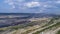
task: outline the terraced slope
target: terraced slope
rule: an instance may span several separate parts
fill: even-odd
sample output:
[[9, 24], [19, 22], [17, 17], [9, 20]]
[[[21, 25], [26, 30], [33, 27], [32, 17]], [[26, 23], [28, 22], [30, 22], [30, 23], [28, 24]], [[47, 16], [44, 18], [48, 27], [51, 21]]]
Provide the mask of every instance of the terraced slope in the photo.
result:
[[4, 27], [6, 28], [0, 28], [0, 34], [60, 34], [58, 33], [60, 29], [60, 18], [49, 18], [47, 19], [43, 18], [45, 19], [41, 19], [37, 18], [39, 19], [33, 19], [31, 20], [30, 18], [31, 22], [25, 25], [23, 24], [18, 25], [14, 26]]

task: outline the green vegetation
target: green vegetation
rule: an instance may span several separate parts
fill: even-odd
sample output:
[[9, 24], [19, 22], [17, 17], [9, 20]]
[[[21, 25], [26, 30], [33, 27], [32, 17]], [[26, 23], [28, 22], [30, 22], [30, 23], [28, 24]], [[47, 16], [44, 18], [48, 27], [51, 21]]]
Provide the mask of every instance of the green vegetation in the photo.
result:
[[[39, 34], [41, 32], [51, 28], [54, 27], [60, 26], [60, 22], [57, 22], [57, 23], [53, 25], [41, 30], [42, 31], [38, 31], [32, 34]], [[52, 24], [54, 20], [51, 20], [50, 23], [52, 21]]]
[[38, 34], [43, 31], [47, 29], [51, 29], [49, 28], [60, 26], [60, 22], [58, 22], [58, 23], [54, 25], [44, 29], [40, 31], [38, 31], [32, 34]]
[[50, 25], [54, 23], [53, 21], [54, 21], [53, 17], [46, 25], [42, 26], [43, 27]]
[[60, 34], [60, 29], [59, 31], [55, 34]]
[[[23, 27], [23, 29], [29, 26], [31, 27], [35, 25], [41, 25], [39, 24], [43, 23], [42, 26], [38, 28], [34, 29], [27, 30], [24, 32], [20, 34], [27, 34], [34, 31], [39, 29], [42, 28], [43, 28], [42, 30], [38, 31], [37, 31], [34, 33], [32, 34], [38, 34], [48, 29], [50, 29], [54, 27], [57, 27], [55, 28], [60, 27], [60, 22], [57, 21], [56, 24], [53, 23], [55, 23], [55, 21], [59, 19], [60, 18], [53, 18], [48, 22], [47, 20], [46, 24], [44, 20], [44, 23], [43, 21], [39, 22], [41, 21], [36, 21], [30, 22], [26, 24], [17, 25], [13, 26], [6, 27], [4, 28], [0, 28], [0, 32], [3, 32], [9, 30], [13, 31], [18, 31], [18, 29], [22, 29]], [[60, 30], [56, 33], [59, 34], [60, 34]], [[52, 24], [54, 24], [55, 25], [50, 26]], [[16, 32], [13, 33], [15, 34]], [[46, 28], [44, 28], [45, 26]], [[44, 24], [44, 25], [43, 26], [43, 24]], [[49, 27], [47, 27], [47, 26], [48, 26]]]

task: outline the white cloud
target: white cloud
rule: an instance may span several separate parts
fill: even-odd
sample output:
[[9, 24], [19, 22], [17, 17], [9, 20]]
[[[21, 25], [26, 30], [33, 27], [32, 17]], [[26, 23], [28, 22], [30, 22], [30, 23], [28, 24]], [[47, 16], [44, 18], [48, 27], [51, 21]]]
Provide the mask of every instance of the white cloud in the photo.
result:
[[56, 3], [60, 3], [60, 0], [59, 0], [57, 1], [56, 2]]
[[24, 4], [26, 5], [24, 6], [31, 7], [39, 7], [40, 5], [40, 3], [38, 2], [29, 2]]
[[15, 7], [15, 5], [21, 5], [21, 1], [22, 2], [26, 0], [5, 0], [4, 3], [6, 3], [11, 6], [13, 7], [10, 7], [14, 9]]
[[[35, 10], [34, 7], [38, 7], [39, 9], [38, 8], [39, 12], [42, 12], [46, 10], [48, 9], [46, 8], [55, 8], [57, 7], [53, 4], [56, 3], [60, 3], [60, 1], [59, 0], [57, 1], [51, 1], [41, 2], [38, 0], [33, 0], [29, 2], [28, 0], [28, 2], [25, 0], [5, 0], [5, 4], [6, 3], [11, 6], [13, 6], [11, 8], [13, 9], [17, 7], [19, 9], [25, 10], [26, 8], [26, 10], [30, 8], [33, 8], [35, 11], [36, 9]], [[25, 3], [25, 1], [26, 1], [26, 2]], [[38, 12], [37, 11], [37, 13], [38, 13]]]
[[21, 2], [26, 1], [24, 0], [16, 0], [14, 1]]
[[46, 4], [48, 5], [43, 5], [44, 8], [50, 8], [54, 6], [50, 5]]
[[[26, 1], [24, 0], [5, 0], [5, 3], [9, 4], [9, 5], [13, 7], [11, 8], [15, 8], [15, 5], [20, 6], [16, 8], [24, 7], [22, 8], [26, 7], [24, 8], [28, 7], [29, 8], [37, 7], [41, 7], [42, 9], [42, 7], [46, 8], [47, 7], [52, 7], [48, 4], [47, 3], [49, 2], [39, 2], [35, 0], [34, 0], [30, 2], [25, 2], [25, 3], [22, 1]], [[21, 1], [22, 2], [24, 3], [22, 5]]]
[[6, 3], [12, 7], [10, 9], [16, 8], [15, 7], [13, 0], [5, 0], [4, 3]]
[[11, 2], [7, 4], [11, 5], [15, 5], [14, 4], [13, 2]]
[[8, 3], [12, 2], [12, 0], [5, 0], [4, 3]]
[[43, 5], [43, 7], [48, 7], [48, 5]]

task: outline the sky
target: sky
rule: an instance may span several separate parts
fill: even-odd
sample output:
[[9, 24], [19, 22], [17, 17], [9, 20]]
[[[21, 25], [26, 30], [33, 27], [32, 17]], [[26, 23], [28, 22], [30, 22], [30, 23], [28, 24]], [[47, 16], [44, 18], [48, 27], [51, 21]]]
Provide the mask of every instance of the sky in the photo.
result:
[[60, 0], [0, 0], [0, 13], [51, 13], [60, 14]]

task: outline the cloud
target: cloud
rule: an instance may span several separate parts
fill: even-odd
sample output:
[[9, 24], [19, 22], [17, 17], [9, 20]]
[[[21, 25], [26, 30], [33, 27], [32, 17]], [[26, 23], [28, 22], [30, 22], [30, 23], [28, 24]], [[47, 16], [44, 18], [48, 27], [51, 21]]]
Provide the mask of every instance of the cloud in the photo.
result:
[[57, 1], [55, 2], [60, 4], [60, 0]]
[[24, 6], [30, 7], [28, 8], [33, 7], [39, 7], [40, 5], [40, 3], [38, 2], [29, 2], [24, 4], [26, 5]]
[[[55, 6], [58, 5], [60, 3], [60, 0], [48, 0], [48, 1], [45, 1], [45, 0], [5, 0], [4, 2], [7, 4], [11, 6], [11, 9], [17, 9], [22, 11], [27, 11], [27, 10], [30, 11], [31, 10], [31, 12], [33, 12], [36, 11], [38, 13], [38, 12], [44, 12], [46, 10], [48, 11], [48, 9], [52, 8], [52, 9], [57, 8], [58, 6]], [[36, 7], [38, 7], [37, 9]], [[27, 9], [30, 9], [30, 10]], [[39, 10], [37, 11], [37, 10]], [[58, 4], [57, 3], [58, 3]], [[32, 9], [31, 9], [32, 8]]]
[[16, 8], [15, 7], [13, 0], [5, 0], [4, 3], [6, 3], [12, 7], [10, 9]]

